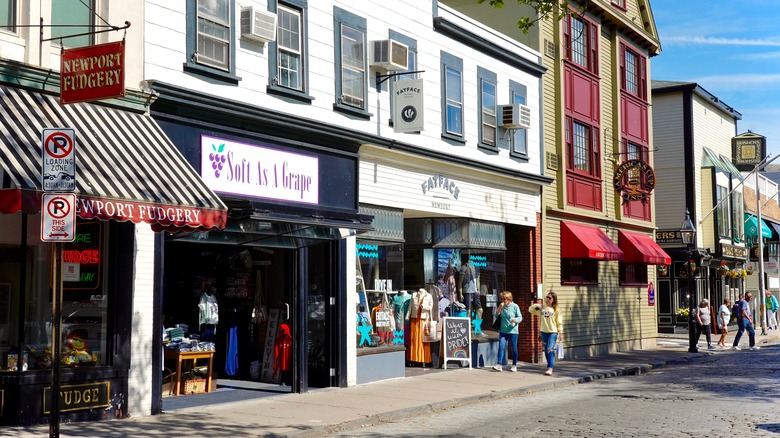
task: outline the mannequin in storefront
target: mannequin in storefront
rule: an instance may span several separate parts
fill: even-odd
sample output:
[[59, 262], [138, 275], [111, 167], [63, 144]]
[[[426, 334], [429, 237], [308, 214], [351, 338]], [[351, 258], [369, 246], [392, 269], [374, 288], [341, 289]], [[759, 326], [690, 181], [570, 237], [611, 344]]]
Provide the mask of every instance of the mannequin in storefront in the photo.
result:
[[424, 324], [431, 316], [431, 312], [434, 303], [431, 294], [421, 287], [417, 292], [413, 293], [410, 301], [409, 312], [410, 322], [409, 345], [407, 349], [407, 362], [414, 366], [422, 366], [432, 362], [430, 347], [428, 343], [423, 342], [423, 334]]
[[459, 283], [459, 298], [465, 303], [469, 316], [474, 315], [474, 319], [481, 321], [483, 311], [481, 303], [479, 291], [477, 287], [477, 279], [475, 269], [465, 257], [459, 273], [460, 282]]

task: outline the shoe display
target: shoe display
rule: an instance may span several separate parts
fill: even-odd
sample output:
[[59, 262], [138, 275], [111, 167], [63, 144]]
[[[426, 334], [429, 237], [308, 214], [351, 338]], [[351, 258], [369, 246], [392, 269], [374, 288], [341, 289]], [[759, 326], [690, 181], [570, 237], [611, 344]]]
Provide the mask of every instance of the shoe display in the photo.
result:
[[495, 365], [491, 368], [495, 371], [499, 371], [499, 372], [503, 371], [502, 366], [497, 364], [498, 365]]
[[511, 365], [510, 372], [517, 372], [517, 367], [513, 365], [512, 367]]

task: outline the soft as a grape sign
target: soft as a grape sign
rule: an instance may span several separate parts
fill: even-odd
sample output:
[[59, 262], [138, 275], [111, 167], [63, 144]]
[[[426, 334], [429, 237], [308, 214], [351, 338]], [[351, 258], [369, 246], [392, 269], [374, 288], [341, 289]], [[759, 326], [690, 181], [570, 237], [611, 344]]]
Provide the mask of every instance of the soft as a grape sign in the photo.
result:
[[250, 197], [271, 199], [312, 204], [317, 204], [319, 200], [319, 159], [315, 157], [258, 146], [235, 142], [207, 136], [201, 136], [201, 176], [211, 189], [218, 193], [237, 194]]

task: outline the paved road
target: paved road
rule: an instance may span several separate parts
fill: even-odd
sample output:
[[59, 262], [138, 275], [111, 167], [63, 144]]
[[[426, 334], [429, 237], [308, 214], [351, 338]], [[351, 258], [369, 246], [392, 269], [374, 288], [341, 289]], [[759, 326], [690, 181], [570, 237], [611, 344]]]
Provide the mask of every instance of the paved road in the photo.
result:
[[507, 398], [410, 417], [378, 425], [340, 432], [331, 436], [383, 437], [644, 437], [779, 437], [780, 430], [780, 347], [771, 347], [755, 351], [719, 351], [685, 364], [669, 365], [644, 375], [617, 378], [527, 395]]

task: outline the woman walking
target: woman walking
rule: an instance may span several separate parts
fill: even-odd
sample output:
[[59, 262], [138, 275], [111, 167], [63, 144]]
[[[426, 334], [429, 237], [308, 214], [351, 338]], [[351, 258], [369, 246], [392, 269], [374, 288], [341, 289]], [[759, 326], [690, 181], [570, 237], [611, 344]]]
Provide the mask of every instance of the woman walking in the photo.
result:
[[522, 320], [522, 316], [519, 307], [514, 303], [512, 294], [508, 290], [500, 293], [501, 303], [497, 310], [498, 318], [500, 318], [499, 341], [499, 346], [497, 362], [493, 369], [496, 371], [503, 371], [502, 365], [506, 358], [506, 348], [508, 342], [511, 345], [512, 353], [512, 364], [510, 371], [517, 372], [518, 348], [517, 350], [518, 325]]
[[699, 304], [695, 314], [697, 324], [696, 329], [696, 342], [697, 344], [703, 331], [707, 341], [707, 348], [714, 351], [715, 347], [711, 343], [711, 317], [708, 299], [703, 299]]
[[725, 348], [726, 347], [725, 342], [726, 336], [728, 332], [728, 325], [731, 319], [730, 299], [725, 298], [722, 304], [719, 309], [717, 319], [717, 325], [721, 335], [718, 345]]
[[544, 306], [537, 303], [530, 306], [529, 311], [531, 314], [539, 316], [540, 324], [541, 341], [545, 351], [545, 355], [548, 367], [545, 374], [549, 376], [553, 374], [554, 362], [556, 350], [556, 343], [561, 342], [563, 329], [562, 318], [558, 309], [558, 301], [557, 294], [553, 292], [549, 292], [546, 297]]

